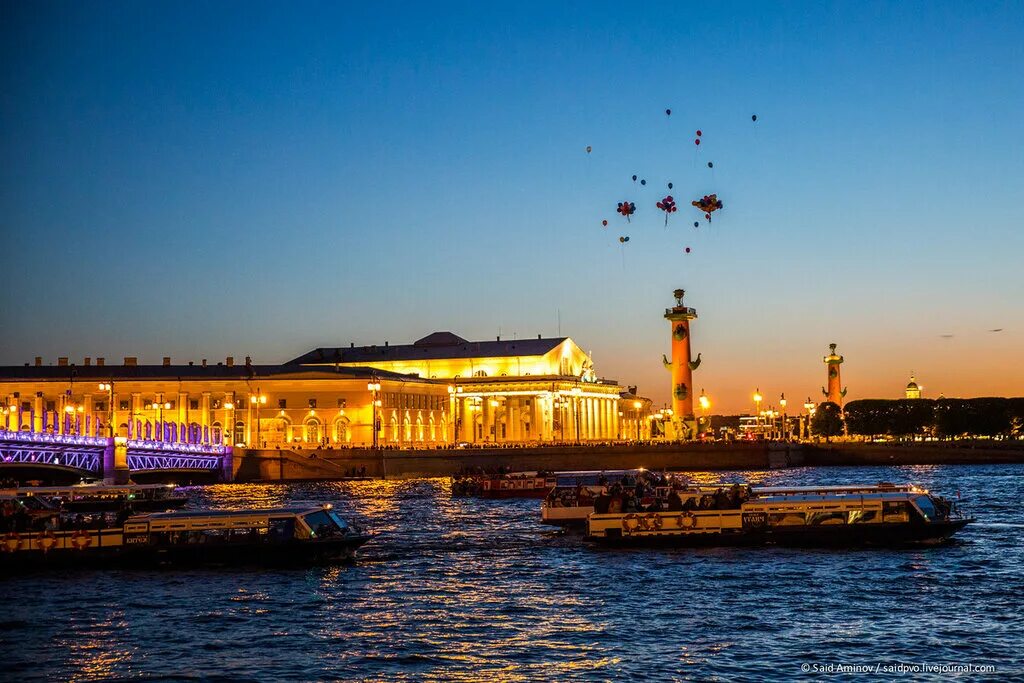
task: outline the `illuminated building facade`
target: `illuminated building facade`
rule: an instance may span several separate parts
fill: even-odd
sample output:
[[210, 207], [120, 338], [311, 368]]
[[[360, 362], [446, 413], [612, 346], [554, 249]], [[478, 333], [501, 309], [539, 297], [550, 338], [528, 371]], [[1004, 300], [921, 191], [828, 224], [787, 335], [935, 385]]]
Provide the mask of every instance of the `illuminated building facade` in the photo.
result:
[[912, 371], [910, 380], [905, 389], [905, 397], [908, 399], [918, 399], [922, 398], [923, 387], [919, 386], [916, 382], [916, 379]]
[[[319, 348], [291, 361], [289, 365], [338, 369], [364, 367], [440, 382], [450, 394], [456, 441], [483, 443], [524, 442], [584, 442], [634, 438], [621, 433], [619, 418], [635, 408], [616, 382], [597, 378], [591, 357], [569, 338], [542, 338], [521, 340], [469, 341], [448, 332], [436, 332], [408, 345]], [[384, 395], [381, 408], [385, 433], [396, 431], [412, 417], [400, 394]], [[650, 401], [645, 401], [646, 413], [650, 412]]]
[[159, 365], [139, 365], [136, 358], [125, 358], [122, 365], [107, 365], [101, 357], [76, 366], [63, 357], [54, 365], [35, 364], [0, 368], [0, 428], [19, 431], [108, 436], [186, 443], [218, 443], [270, 448], [281, 446], [323, 447], [372, 446], [405, 448], [445, 446], [461, 442], [502, 444], [628, 440], [649, 437], [650, 402], [627, 392], [615, 382], [596, 378], [591, 358], [569, 338], [470, 342], [446, 332], [432, 334], [410, 345], [319, 348], [281, 365], [236, 364], [230, 356], [224, 363], [173, 365], [168, 357]]

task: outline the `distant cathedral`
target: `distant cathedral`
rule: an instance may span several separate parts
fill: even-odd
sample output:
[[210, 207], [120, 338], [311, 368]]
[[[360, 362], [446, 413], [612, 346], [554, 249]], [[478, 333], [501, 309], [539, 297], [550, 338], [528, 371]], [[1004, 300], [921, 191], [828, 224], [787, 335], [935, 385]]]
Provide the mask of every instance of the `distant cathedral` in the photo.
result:
[[907, 385], [905, 391], [905, 397], [908, 399], [920, 399], [922, 396], [922, 388], [916, 383], [916, 379], [913, 373], [911, 375], [910, 381]]

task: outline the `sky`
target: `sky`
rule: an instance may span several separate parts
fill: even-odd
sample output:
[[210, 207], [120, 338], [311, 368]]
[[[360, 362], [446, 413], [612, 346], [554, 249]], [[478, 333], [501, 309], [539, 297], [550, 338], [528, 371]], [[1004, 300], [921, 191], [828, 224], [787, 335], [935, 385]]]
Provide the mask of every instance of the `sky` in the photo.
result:
[[[1024, 395], [1024, 3], [1019, 2], [277, 3], [2, 3], [0, 16], [0, 364], [136, 355], [145, 363], [252, 356], [256, 363], [283, 362], [319, 345], [407, 343], [438, 329], [475, 339], [568, 335], [593, 355], [598, 373], [666, 404], [671, 389], [660, 356], [670, 350], [670, 324], [661, 317], [678, 287], [698, 313], [691, 339], [703, 362], [693, 379], [718, 412], [748, 411], [756, 388], [772, 403], [784, 392], [792, 404], [821, 398], [829, 342], [838, 343], [847, 398], [898, 397], [913, 371], [929, 396]], [[689, 201], [714, 191], [725, 204], [709, 225]], [[668, 193], [680, 207], [668, 219], [654, 204]], [[620, 200], [638, 206], [629, 223], [615, 211]]]

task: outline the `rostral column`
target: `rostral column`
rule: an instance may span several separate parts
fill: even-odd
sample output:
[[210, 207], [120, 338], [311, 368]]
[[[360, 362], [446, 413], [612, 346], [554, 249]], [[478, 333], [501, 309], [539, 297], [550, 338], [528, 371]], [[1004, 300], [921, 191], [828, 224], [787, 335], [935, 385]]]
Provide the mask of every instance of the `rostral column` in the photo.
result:
[[673, 294], [676, 299], [676, 306], [665, 310], [664, 317], [671, 323], [672, 355], [670, 362], [663, 354], [663, 364], [671, 373], [672, 413], [672, 423], [673, 433], [667, 436], [676, 439], [692, 439], [696, 433], [696, 423], [693, 405], [692, 373], [701, 364], [700, 353], [695, 360], [691, 360], [690, 329], [690, 321], [697, 318], [697, 311], [683, 305], [684, 289], [676, 289]]

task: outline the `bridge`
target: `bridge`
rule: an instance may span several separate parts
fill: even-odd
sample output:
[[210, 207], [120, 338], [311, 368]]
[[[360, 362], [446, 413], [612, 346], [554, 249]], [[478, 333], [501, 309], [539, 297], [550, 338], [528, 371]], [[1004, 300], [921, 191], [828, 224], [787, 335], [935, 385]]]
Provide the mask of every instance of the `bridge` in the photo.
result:
[[64, 434], [0, 431], [0, 472], [9, 472], [16, 476], [21, 471], [44, 472], [67, 477], [102, 479], [112, 483], [122, 483], [137, 474], [159, 477], [163, 474], [202, 475], [206, 478], [230, 481], [232, 477], [232, 451], [230, 447], [207, 443], [170, 442]]

